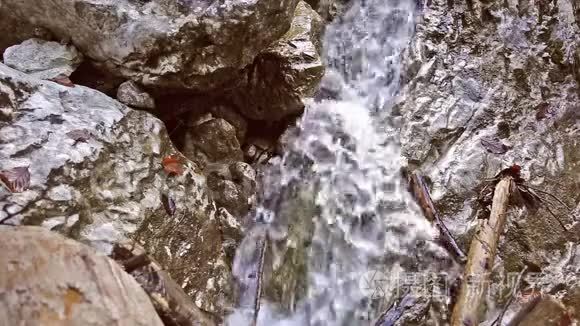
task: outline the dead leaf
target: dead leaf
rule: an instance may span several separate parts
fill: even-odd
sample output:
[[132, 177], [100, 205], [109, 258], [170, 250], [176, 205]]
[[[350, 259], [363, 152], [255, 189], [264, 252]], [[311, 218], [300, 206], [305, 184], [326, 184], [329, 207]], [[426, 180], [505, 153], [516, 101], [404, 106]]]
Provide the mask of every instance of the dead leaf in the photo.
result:
[[502, 143], [500, 139], [496, 137], [486, 137], [481, 139], [481, 143], [486, 150], [491, 153], [498, 154], [502, 154], [506, 153], [509, 149], [510, 147]]
[[174, 155], [170, 155], [170, 156], [165, 157], [162, 162], [163, 168], [164, 166], [164, 171], [170, 175], [175, 174], [175, 175], [179, 175], [183, 174], [184, 170], [184, 167], [182, 159], [178, 156]]
[[5, 187], [12, 193], [19, 193], [25, 191], [30, 185], [30, 174], [27, 166], [25, 167], [16, 167], [9, 170], [0, 171], [0, 180]]
[[86, 142], [90, 139], [92, 135], [90, 131], [86, 129], [77, 129], [69, 132], [67, 134], [69, 137], [77, 142]]
[[49, 80], [64, 86], [71, 87], [75, 87], [75, 85], [70, 79], [68, 76], [61, 74]]

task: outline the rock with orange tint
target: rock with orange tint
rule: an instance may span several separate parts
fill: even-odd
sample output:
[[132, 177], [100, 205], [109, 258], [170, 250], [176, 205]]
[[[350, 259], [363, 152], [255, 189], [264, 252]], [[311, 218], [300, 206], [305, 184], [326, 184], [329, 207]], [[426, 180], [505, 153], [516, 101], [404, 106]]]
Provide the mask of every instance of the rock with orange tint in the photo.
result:
[[0, 250], [2, 254], [0, 258], [0, 325], [38, 325], [57, 326], [61, 325], [106, 326], [159, 326], [163, 325], [150, 301], [148, 296], [136, 281], [112, 260], [87, 246], [40, 227], [0, 227]]

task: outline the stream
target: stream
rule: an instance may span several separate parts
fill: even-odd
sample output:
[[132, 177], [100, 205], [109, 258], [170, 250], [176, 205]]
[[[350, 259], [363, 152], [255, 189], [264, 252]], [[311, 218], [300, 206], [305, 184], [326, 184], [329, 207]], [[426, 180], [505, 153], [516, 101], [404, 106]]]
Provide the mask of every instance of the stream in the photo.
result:
[[381, 313], [375, 305], [377, 298], [388, 303], [397, 297], [397, 276], [406, 271], [419, 250], [438, 250], [426, 246], [434, 231], [416, 208], [402, 181], [401, 172], [402, 162], [397, 130], [389, 115], [400, 87], [404, 52], [413, 34], [416, 16], [414, 0], [356, 0], [346, 14], [327, 27], [325, 38], [325, 53], [327, 73], [322, 84], [321, 97], [309, 103], [299, 125], [284, 136], [284, 155], [262, 171], [259, 205], [250, 218], [254, 222], [236, 253], [233, 270], [240, 287], [238, 307], [228, 320], [229, 325], [250, 325], [256, 309], [256, 293], [262, 292], [257, 325], [372, 325]]

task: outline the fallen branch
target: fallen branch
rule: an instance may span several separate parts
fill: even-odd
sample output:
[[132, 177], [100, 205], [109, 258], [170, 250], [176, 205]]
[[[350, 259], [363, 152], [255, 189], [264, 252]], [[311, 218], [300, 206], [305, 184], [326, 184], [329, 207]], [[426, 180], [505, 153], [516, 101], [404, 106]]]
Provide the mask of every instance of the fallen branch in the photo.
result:
[[165, 326], [189, 326], [193, 325], [206, 326], [215, 326], [216, 324], [207, 314], [199, 309], [192, 300], [174, 280], [150, 256], [145, 253], [144, 249], [134, 243], [126, 243], [124, 244], [118, 244], [114, 247], [111, 258], [119, 262], [135, 279], [141, 286], [149, 296], [154, 307]]
[[506, 174], [500, 179], [495, 188], [490, 217], [486, 220], [481, 220], [475, 235], [471, 243], [469, 254], [465, 268], [464, 277], [457, 301], [452, 314], [451, 326], [478, 325], [480, 320], [479, 311], [484, 303], [485, 287], [489, 280], [490, 269], [493, 267], [500, 236], [503, 231], [507, 216], [507, 210], [511, 193], [515, 188], [514, 178], [510, 175]]
[[421, 208], [426, 218], [436, 226], [439, 232], [439, 240], [445, 249], [447, 249], [460, 263], [465, 263], [466, 259], [465, 253], [460, 249], [452, 235], [443, 222], [434, 206], [428, 190], [421, 176], [413, 172], [409, 178], [409, 187], [415, 199]]
[[523, 319], [535, 308], [542, 299], [542, 295], [535, 295], [516, 313], [508, 323], [507, 326], [518, 326]]
[[259, 249], [259, 258], [256, 279], [256, 289], [254, 305], [254, 310], [252, 322], [251, 326], [256, 326], [258, 318], [260, 307], [261, 295], [262, 297], [263, 277], [264, 263], [267, 245], [268, 245], [268, 237], [265, 233], [263, 240]]

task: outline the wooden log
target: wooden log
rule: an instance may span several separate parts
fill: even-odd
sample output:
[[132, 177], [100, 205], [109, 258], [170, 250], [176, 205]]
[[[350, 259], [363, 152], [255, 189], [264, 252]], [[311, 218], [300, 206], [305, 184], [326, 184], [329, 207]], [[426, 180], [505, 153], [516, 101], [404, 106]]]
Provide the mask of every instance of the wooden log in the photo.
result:
[[465, 263], [466, 257], [465, 253], [460, 249], [455, 240], [441, 219], [436, 209], [435, 208], [427, 187], [424, 182], [422, 177], [416, 173], [412, 173], [409, 179], [409, 187], [411, 192], [421, 209], [425, 217], [436, 226], [439, 232], [438, 240], [445, 249], [452, 254], [455, 259], [461, 263]]
[[480, 320], [480, 313], [483, 307], [484, 303], [485, 292], [489, 281], [490, 271], [493, 266], [498, 246], [500, 236], [504, 229], [511, 191], [515, 189], [515, 184], [512, 176], [507, 175], [500, 180], [495, 187], [491, 211], [489, 219], [484, 219], [480, 221], [476, 232], [471, 243], [470, 249], [465, 268], [464, 276], [457, 302], [453, 310], [451, 322], [451, 326], [474, 326], [479, 324]]

